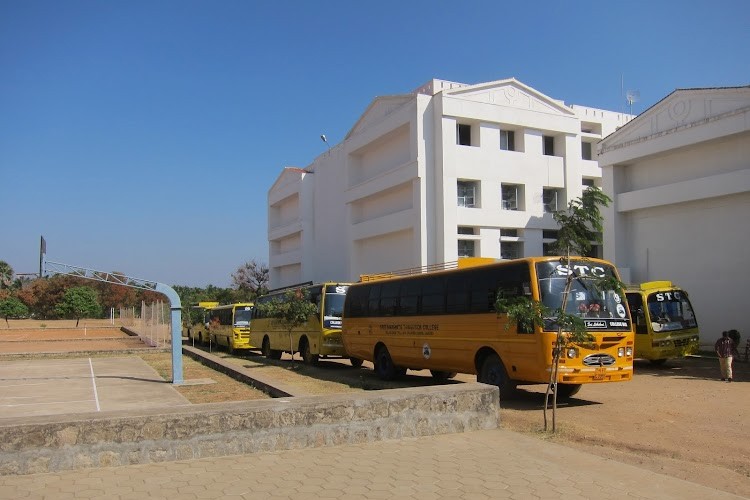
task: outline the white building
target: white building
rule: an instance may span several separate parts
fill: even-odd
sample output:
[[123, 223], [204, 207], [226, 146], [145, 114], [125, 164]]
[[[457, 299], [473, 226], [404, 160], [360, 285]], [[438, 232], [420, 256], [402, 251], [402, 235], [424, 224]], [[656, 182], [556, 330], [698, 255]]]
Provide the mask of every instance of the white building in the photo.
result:
[[549, 213], [580, 196], [585, 185], [600, 185], [601, 173], [596, 156], [596, 143], [633, 117], [625, 114], [565, 104], [513, 79], [470, 85], [433, 79], [410, 94], [376, 97], [344, 139], [305, 168], [285, 168], [268, 193], [268, 224], [270, 287], [278, 287], [305, 281], [356, 281], [360, 275], [454, 261], [463, 256], [507, 258], [545, 254], [547, 245], [555, 240], [556, 224]]
[[704, 341], [716, 340], [723, 330], [737, 328], [745, 339], [750, 333], [747, 292], [750, 272], [746, 256], [750, 243], [750, 87], [677, 90], [601, 142], [599, 146], [599, 161], [603, 168], [603, 190], [614, 199], [605, 213], [604, 257], [617, 265], [625, 279], [633, 283], [655, 280], [671, 280], [689, 291]]

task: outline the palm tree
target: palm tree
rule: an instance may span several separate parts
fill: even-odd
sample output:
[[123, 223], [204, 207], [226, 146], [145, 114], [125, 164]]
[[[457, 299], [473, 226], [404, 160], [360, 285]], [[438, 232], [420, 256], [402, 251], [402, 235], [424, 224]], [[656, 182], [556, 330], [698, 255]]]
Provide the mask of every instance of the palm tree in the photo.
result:
[[14, 271], [12, 267], [8, 263], [4, 261], [0, 261], [0, 289], [10, 288], [13, 282]]

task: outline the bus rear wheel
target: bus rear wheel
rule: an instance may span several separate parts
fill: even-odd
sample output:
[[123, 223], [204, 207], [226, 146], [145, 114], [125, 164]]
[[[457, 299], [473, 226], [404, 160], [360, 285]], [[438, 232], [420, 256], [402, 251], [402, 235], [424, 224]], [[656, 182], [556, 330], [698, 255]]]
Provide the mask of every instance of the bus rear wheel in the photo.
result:
[[479, 382], [491, 385], [496, 385], [499, 389], [500, 397], [503, 399], [512, 397], [514, 395], [516, 388], [515, 384], [509, 379], [505, 368], [499, 356], [493, 353], [488, 356], [482, 364], [478, 379]]
[[393, 362], [388, 350], [385, 346], [381, 346], [376, 352], [374, 362], [375, 371], [378, 377], [384, 380], [392, 380], [404, 375], [406, 371], [406, 369], [396, 366]]
[[435, 380], [442, 381], [446, 381], [455, 377], [457, 374], [456, 372], [452, 372], [437, 370], [430, 370], [431, 375]]
[[318, 362], [319, 356], [318, 354], [312, 354], [309, 342], [306, 338], [302, 338], [300, 345], [300, 351], [304, 362], [308, 364], [314, 364]]

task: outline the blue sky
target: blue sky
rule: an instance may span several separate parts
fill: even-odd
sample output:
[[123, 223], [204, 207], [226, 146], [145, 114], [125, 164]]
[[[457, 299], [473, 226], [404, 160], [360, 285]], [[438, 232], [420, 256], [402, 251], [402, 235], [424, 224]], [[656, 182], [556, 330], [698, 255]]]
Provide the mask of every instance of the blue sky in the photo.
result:
[[375, 96], [410, 92], [432, 78], [477, 83], [514, 77], [549, 96], [573, 104], [627, 112], [620, 86], [641, 92], [633, 111], [641, 112], [677, 88], [749, 85], [750, 81], [750, 5], [746, 0], [682, 1], [568, 1], [502, 2], [498, 0], [434, 1], [208, 1], [0, 0], [0, 257], [20, 273], [37, 271], [39, 235], [46, 236], [49, 260], [176, 285], [230, 286], [232, 272], [246, 260], [268, 263], [266, 191], [285, 166], [306, 166], [327, 149], [318, 136], [326, 134], [331, 145], [340, 142]]

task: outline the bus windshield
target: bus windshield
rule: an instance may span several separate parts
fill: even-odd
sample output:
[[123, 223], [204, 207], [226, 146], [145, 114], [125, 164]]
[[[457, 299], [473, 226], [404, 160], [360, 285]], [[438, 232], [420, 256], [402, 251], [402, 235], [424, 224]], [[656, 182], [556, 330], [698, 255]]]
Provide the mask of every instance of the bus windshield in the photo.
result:
[[326, 319], [335, 318], [341, 319], [342, 315], [346, 294], [326, 293], [325, 302], [325, 308], [324, 315]]
[[[559, 262], [552, 261], [536, 263], [542, 304], [555, 311], [561, 307], [567, 277], [570, 273], [574, 275], [566, 307], [566, 313], [578, 315], [586, 321], [587, 328], [592, 329], [596, 328], [617, 330], [629, 328], [629, 316], [622, 297], [614, 288], [602, 286], [601, 279], [615, 276], [613, 267], [600, 263], [581, 261], [572, 261], [571, 270]], [[549, 324], [545, 329], [552, 329]]]
[[235, 318], [234, 322], [235, 326], [247, 326], [250, 324], [252, 313], [252, 308], [248, 307], [243, 308], [235, 310]]
[[697, 327], [697, 321], [686, 293], [679, 290], [653, 293], [648, 296], [647, 301], [652, 327], [655, 332], [665, 332]]

